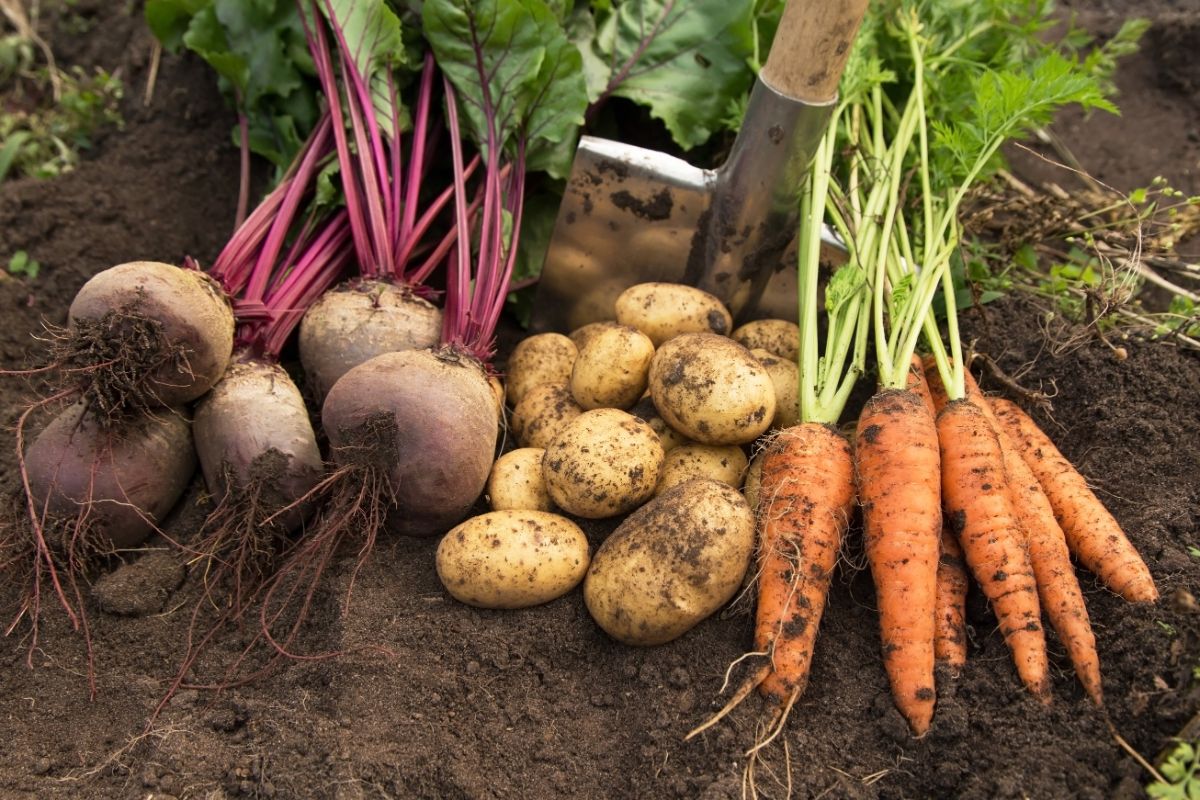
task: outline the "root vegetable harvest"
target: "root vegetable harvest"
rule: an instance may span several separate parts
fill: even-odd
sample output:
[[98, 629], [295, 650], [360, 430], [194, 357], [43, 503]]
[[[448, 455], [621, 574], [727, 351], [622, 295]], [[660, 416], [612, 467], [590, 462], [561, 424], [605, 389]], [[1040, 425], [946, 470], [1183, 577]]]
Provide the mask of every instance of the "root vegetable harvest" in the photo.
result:
[[[1084, 599], [1070, 558], [1063, 531], [1056, 521], [1048, 500], [1040, 484], [1018, 452], [1007, 432], [994, 414], [990, 403], [982, 394], [969, 372], [963, 373], [966, 398], [979, 408], [998, 437], [1002, 452], [1004, 471], [1008, 479], [1010, 499], [1020, 529], [1025, 537], [1042, 607], [1067, 650], [1081, 683], [1097, 706], [1103, 703], [1099, 659]], [[943, 407], [949, 401], [939, 379], [931, 381], [935, 403]]]
[[935, 632], [934, 647], [936, 661], [945, 664], [956, 673], [967, 662], [967, 638], [965, 618], [965, 605], [968, 588], [967, 570], [962, 550], [954, 534], [948, 527], [943, 527], [941, 539], [941, 554], [939, 561], [937, 575]]
[[1003, 429], [1043, 488], [1072, 551], [1083, 565], [1098, 576], [1111, 590], [1132, 602], [1153, 602], [1158, 599], [1158, 592], [1148, 569], [1116, 521], [1095, 496], [1083, 478], [1050, 440], [1018, 406], [997, 397], [990, 402]]
[[762, 454], [757, 488], [758, 564], [754, 651], [767, 661], [748, 677], [720, 712], [689, 734], [689, 738], [714, 724], [742, 701], [756, 686], [774, 707], [764, 736], [755, 746], [754, 753], [780, 733], [795, 702], [807, 687], [816, 638], [834, 569], [855, 503], [854, 466], [849, 443], [834, 427], [865, 364], [870, 302], [863, 270], [853, 261], [834, 275], [826, 289], [827, 332], [823, 359], [818, 356], [819, 229], [826, 203], [840, 108], [836, 109], [832, 125], [818, 147], [802, 199], [798, 265], [800, 290], [799, 423], [774, 433]]

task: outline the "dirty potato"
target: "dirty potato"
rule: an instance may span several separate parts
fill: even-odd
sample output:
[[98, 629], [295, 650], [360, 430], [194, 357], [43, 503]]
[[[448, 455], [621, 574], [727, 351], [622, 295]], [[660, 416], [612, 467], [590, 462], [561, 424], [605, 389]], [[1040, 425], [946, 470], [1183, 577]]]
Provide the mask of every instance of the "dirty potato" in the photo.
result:
[[799, 401], [799, 380], [797, 363], [778, 357], [767, 350], [759, 348], [750, 351], [766, 369], [775, 388], [776, 404], [775, 416], [771, 426], [780, 429], [790, 427], [797, 424], [800, 416]]
[[655, 645], [673, 640], [722, 607], [738, 591], [750, 563], [755, 541], [755, 518], [741, 494], [725, 484], [709, 479], [694, 479], [669, 490], [629, 516], [598, 549], [584, 583], [584, 600], [593, 618], [611, 637], [630, 645]]
[[528, 337], [517, 344], [507, 363], [506, 394], [509, 405], [515, 407], [530, 389], [538, 385], [548, 383], [564, 382], [568, 380], [578, 353], [576, 346], [568, 337], [557, 333], [545, 333]]
[[542, 463], [544, 448], [520, 448], [504, 454], [495, 461], [488, 479], [486, 492], [493, 510], [526, 510], [553, 511], [553, 506], [543, 478]]
[[714, 445], [742, 444], [752, 441], [768, 428], [776, 413], [775, 389], [768, 372], [748, 350], [730, 339], [713, 334], [684, 334], [665, 343], [655, 354], [650, 367], [650, 390], [655, 406], [670, 426], [697, 442]]
[[650, 362], [654, 354], [654, 345], [646, 335], [630, 327], [621, 325], [599, 331], [593, 335], [580, 352], [571, 372], [569, 383], [572, 395], [583, 409], [611, 408], [626, 409], [635, 404], [646, 388]]
[[660, 495], [674, 487], [694, 478], [708, 478], [722, 482], [736, 489], [740, 488], [748, 460], [740, 446], [716, 446], [696, 444], [687, 444], [673, 449], [665, 455], [663, 468], [655, 494]]
[[619, 409], [597, 409], [585, 412], [566, 425], [548, 446], [543, 457], [543, 473], [552, 501], [567, 512], [584, 518], [604, 518], [629, 512], [650, 498], [658, 481], [664, 456], [658, 437], [646, 423]]
[[569, 334], [569, 338], [574, 342], [578, 350], [582, 350], [587, 343], [593, 336], [601, 331], [616, 327], [620, 324], [614, 321], [601, 321], [588, 324], [574, 330]]
[[687, 333], [712, 333], [727, 336], [732, 327], [732, 319], [729, 312], [718, 298], [697, 288], [674, 283], [650, 282], [629, 287], [618, 297], [615, 305], [617, 322], [635, 328], [649, 336], [656, 348], [677, 335]]
[[564, 517], [542, 511], [504, 510], [491, 512], [469, 519], [451, 530], [440, 542], [436, 555], [437, 574], [447, 591], [460, 602], [479, 607], [499, 609], [517, 609], [545, 603], [569, 592], [583, 579], [589, 564], [590, 549], [585, 535], [577, 525]]
[[689, 443], [687, 437], [670, 427], [662, 417], [654, 405], [652, 398], [647, 392], [629, 411], [632, 415], [646, 422], [658, 435], [665, 453], [679, 446]]
[[528, 391], [511, 415], [510, 426], [520, 446], [545, 448], [568, 422], [583, 413], [583, 409], [575, 402], [566, 382], [539, 384]]
[[778, 319], [755, 320], [745, 324], [733, 331], [730, 337], [750, 350], [763, 349], [779, 357], [795, 363], [798, 359], [800, 340], [800, 329], [796, 323]]

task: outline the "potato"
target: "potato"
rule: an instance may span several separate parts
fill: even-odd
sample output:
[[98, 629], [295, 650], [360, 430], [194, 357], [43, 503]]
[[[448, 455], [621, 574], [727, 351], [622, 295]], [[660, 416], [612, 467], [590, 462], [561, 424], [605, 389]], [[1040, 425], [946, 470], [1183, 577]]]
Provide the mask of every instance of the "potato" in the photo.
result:
[[678, 485], [629, 516], [597, 550], [584, 582], [584, 600], [593, 618], [611, 637], [630, 645], [655, 645], [673, 640], [722, 607], [738, 590], [747, 571], [755, 545], [755, 519], [746, 502], [736, 490], [720, 482], [701, 478]]
[[516, 345], [507, 363], [506, 394], [509, 404], [515, 407], [530, 389], [539, 384], [564, 382], [569, 379], [578, 351], [574, 343], [566, 336], [556, 333], [545, 333], [528, 337]]
[[754, 349], [750, 351], [767, 370], [775, 389], [776, 403], [776, 412], [771, 427], [778, 428], [786, 428], [797, 424], [800, 418], [799, 399], [799, 384], [798, 367], [796, 363], [779, 357], [764, 349]]
[[629, 411], [632, 415], [646, 422], [655, 432], [659, 436], [660, 442], [665, 453], [669, 452], [676, 447], [689, 443], [687, 438], [669, 426], [659, 413], [650, 396], [646, 393]]
[[466, 520], [444, 536], [437, 549], [436, 566], [439, 578], [449, 593], [460, 602], [485, 608], [512, 609], [538, 605], [560, 597], [573, 589], [583, 579], [589, 564], [590, 549], [585, 535], [577, 525], [564, 517], [542, 511], [506, 510], [491, 512]]
[[486, 490], [492, 510], [527, 510], [550, 511], [554, 510], [543, 476], [542, 461], [544, 448], [520, 448], [501, 455], [493, 465], [488, 481]]
[[716, 446], [696, 444], [688, 444], [673, 449], [665, 456], [663, 468], [654, 494], [661, 495], [673, 487], [695, 478], [708, 478], [722, 482], [736, 489], [740, 488], [748, 461], [740, 446]]
[[574, 330], [569, 334], [569, 338], [575, 343], [578, 350], [582, 350], [588, 341], [597, 333], [603, 330], [618, 326], [615, 321], [603, 321], [590, 323]]
[[569, 513], [586, 518], [602, 518], [630, 512], [652, 496], [660, 474], [664, 456], [658, 437], [646, 422], [618, 409], [597, 409], [585, 412], [566, 425], [546, 449], [543, 459], [543, 470], [546, 484], [553, 502]]
[[673, 283], [651, 282], [632, 286], [620, 294], [615, 305], [617, 322], [633, 327], [649, 336], [655, 347], [680, 334], [701, 332], [728, 335], [732, 327], [732, 316], [718, 298], [697, 288]]
[[545, 448], [568, 422], [583, 413], [583, 409], [575, 402], [566, 382], [536, 385], [524, 396], [511, 415], [511, 428], [521, 447], [534, 447]]
[[797, 324], [785, 320], [773, 319], [751, 321], [733, 331], [730, 337], [750, 350], [763, 349], [779, 357], [795, 363], [798, 357], [800, 342], [800, 330]]
[[646, 388], [650, 362], [654, 354], [654, 345], [646, 335], [628, 326], [617, 326], [598, 331], [588, 341], [575, 361], [569, 383], [574, 400], [584, 409], [609, 408], [629, 408], [637, 402]]
[[749, 443], [768, 428], [776, 413], [775, 389], [768, 372], [748, 350], [730, 339], [713, 334], [684, 334], [665, 343], [655, 354], [650, 367], [650, 390], [656, 408], [671, 427], [699, 443], [716, 445]]

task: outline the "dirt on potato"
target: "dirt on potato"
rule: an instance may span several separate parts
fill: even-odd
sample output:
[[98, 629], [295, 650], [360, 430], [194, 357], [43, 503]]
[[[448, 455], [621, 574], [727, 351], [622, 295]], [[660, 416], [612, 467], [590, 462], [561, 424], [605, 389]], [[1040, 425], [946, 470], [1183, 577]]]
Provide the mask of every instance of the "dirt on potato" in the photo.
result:
[[[618, 646], [590, 620], [580, 592], [519, 613], [475, 609], [450, 600], [434, 573], [435, 539], [384, 538], [355, 580], [353, 547], [332, 565], [298, 649], [312, 655], [342, 650], [340, 657], [287, 664], [266, 679], [220, 693], [180, 691], [147, 733], [144, 725], [177, 669], [200, 578], [162, 565], [125, 583], [147, 598], [138, 617], [105, 613], [115, 581], [99, 584], [88, 602], [99, 692], [89, 700], [84, 643], [55, 608], [45, 607], [39, 649], [30, 654], [24, 625], [0, 641], [0, 796], [18, 798], [700, 798], [741, 798], [744, 751], [753, 740], [761, 704], [753, 697], [719, 725], [689, 743], [682, 737], [723, 703], [717, 694], [727, 666], [751, 646], [750, 604], [743, 599], [664, 647]], [[1043, 317], [1027, 303], [1006, 300], [965, 315], [965, 338], [1021, 384], [1053, 394], [1053, 411], [1034, 415], [1096, 488], [1148, 562], [1164, 599], [1152, 607], [1126, 604], [1080, 572], [1102, 662], [1108, 717], [1087, 703], [1058, 640], [1050, 638], [1054, 703], [1045, 709], [1021, 688], [992, 614], [975, 588], [968, 599], [969, 663], [957, 679], [942, 678], [932, 732], [915, 741], [892, 704], [881, 662], [872, 582], [862, 567], [861, 530], [852, 526], [822, 623], [809, 689], [793, 710], [786, 732], [794, 796], [804, 798], [1135, 798], [1150, 778], [1114, 739], [1108, 720], [1131, 747], [1152, 760], [1200, 709], [1200, 620], [1195, 597], [1200, 587], [1200, 414], [1200, 356], [1173, 347], [1128, 341], [1125, 361], [1094, 339], [1061, 353], [1048, 344]], [[76, 172], [51, 182], [16, 180], [0, 184], [0, 260], [22, 248], [43, 265], [35, 281], [0, 275], [0, 368], [28, 364], [44, 320], [61, 325], [74, 290], [98, 270], [136, 257], [178, 263], [187, 254], [210, 264], [231, 229], [237, 189], [237, 153], [231, 142], [232, 115], [215, 90], [211, 72], [194, 58], [164, 57], [150, 106], [141, 101], [153, 42], [127, 4], [79, 0], [45, 16], [61, 62], [119, 68], [126, 83], [125, 131], [104, 134]], [[1067, 5], [1092, 29], [1110, 34], [1128, 12], [1158, 17], [1146, 47], [1120, 69], [1122, 119], [1069, 117], [1058, 130], [1087, 168], [1123, 189], [1143, 185], [1160, 172], [1194, 193], [1200, 153], [1200, 91], [1193, 76], [1200, 8], [1194, 1], [1077, 0]], [[167, 534], [187, 542], [210, 509], [197, 479], [165, 526]], [[231, 630], [195, 668], [197, 679], [217, 678], [255, 631]], [[9, 430], [31, 394], [20, 380], [0, 382], [0, 422]], [[11, 434], [0, 443], [0, 489], [14, 491], [16, 476]], [[583, 525], [594, 548], [615, 526], [608, 522]], [[21, 588], [5, 578], [0, 584], [0, 607], [9, 608]], [[761, 769], [758, 787], [776, 797], [783, 790]], [[987, 371], [982, 386], [1020, 399]], [[770, 768], [784, 769], [782, 747], [764, 753]]]

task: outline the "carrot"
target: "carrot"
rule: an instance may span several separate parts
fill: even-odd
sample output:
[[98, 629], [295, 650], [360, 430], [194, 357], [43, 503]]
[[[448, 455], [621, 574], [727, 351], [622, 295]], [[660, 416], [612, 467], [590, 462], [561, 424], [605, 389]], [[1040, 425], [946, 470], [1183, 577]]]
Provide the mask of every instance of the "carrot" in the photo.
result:
[[855, 500], [851, 453], [848, 441], [830, 426], [809, 422], [780, 431], [764, 454], [760, 495], [764, 502], [760, 514], [761, 536], [759, 562], [760, 570], [754, 649], [771, 654], [772, 670], [758, 687], [766, 697], [789, 705], [807, 686], [814, 643], [834, 568]]
[[[1029, 556], [1037, 584], [1040, 604], [1067, 650], [1078, 677], [1090, 698], [1098, 705], [1103, 705], [1098, 654], [1085, 603], [1069, 554], [1064, 534], [1057, 522], [1050, 504], [1040, 484], [1020, 455], [970, 373], [964, 374], [967, 398], [977, 406], [999, 437], [1005, 472], [1008, 478], [1010, 500], [1029, 550]], [[945, 404], [945, 392], [936, 376], [929, 384], [938, 407]]]
[[965, 610], [968, 581], [963, 552], [952, 531], [944, 525], [941, 535], [941, 556], [938, 563], [936, 601], [936, 624], [934, 646], [936, 661], [946, 664], [955, 672], [966, 663], [967, 653]]
[[944, 503], [974, 577], [990, 601], [1023, 683], [1044, 702], [1050, 701], [1048, 663], [1035, 579], [1021, 528], [1012, 507], [999, 439], [981, 410], [971, 400], [962, 399], [949, 401], [938, 415], [937, 426], [942, 458], [942, 483]]
[[774, 717], [766, 727], [772, 733], [757, 746], [765, 745], [782, 727], [792, 706], [807, 687], [815, 642], [834, 568], [856, 499], [850, 443], [831, 425], [808, 421], [777, 432], [763, 452], [759, 515], [758, 596], [755, 621], [755, 652], [767, 655], [769, 660], [747, 678], [719, 712], [687, 735], [689, 739], [716, 723], [747, 697], [755, 687], [777, 706]]
[[1056, 520], [1050, 502], [1037, 479], [1022, 458], [1005, 430], [1000, 427], [999, 435], [1014, 508], [1028, 541], [1030, 557], [1037, 583], [1040, 602], [1057, 634], [1067, 650], [1077, 675], [1089, 697], [1098, 705], [1103, 705], [1099, 660], [1094, 637], [1082, 592], [1070, 556], [1063, 531]]
[[937, 429], [919, 393], [902, 389], [884, 389], [869, 400], [858, 419], [856, 445], [856, 462], [859, 493], [865, 520], [865, 547], [877, 591], [884, 662], [895, 702], [916, 736], [928, 731], [934, 708], [934, 647], [937, 570], [942, 522], [939, 486], [940, 464]]
[[927, 370], [933, 369], [928, 365], [924, 363], [919, 355], [913, 353], [906, 381], [906, 388], [918, 394], [922, 400], [931, 417], [936, 417], [937, 407], [931, 391], [931, 383], [927, 378]]
[[1081, 564], [1098, 576], [1110, 590], [1133, 602], [1154, 602], [1159, 595], [1149, 570], [1116, 521], [1087, 485], [1085, 481], [1053, 443], [1019, 407], [1006, 400], [995, 398], [990, 400], [995, 416], [1044, 490], [1069, 547]]

